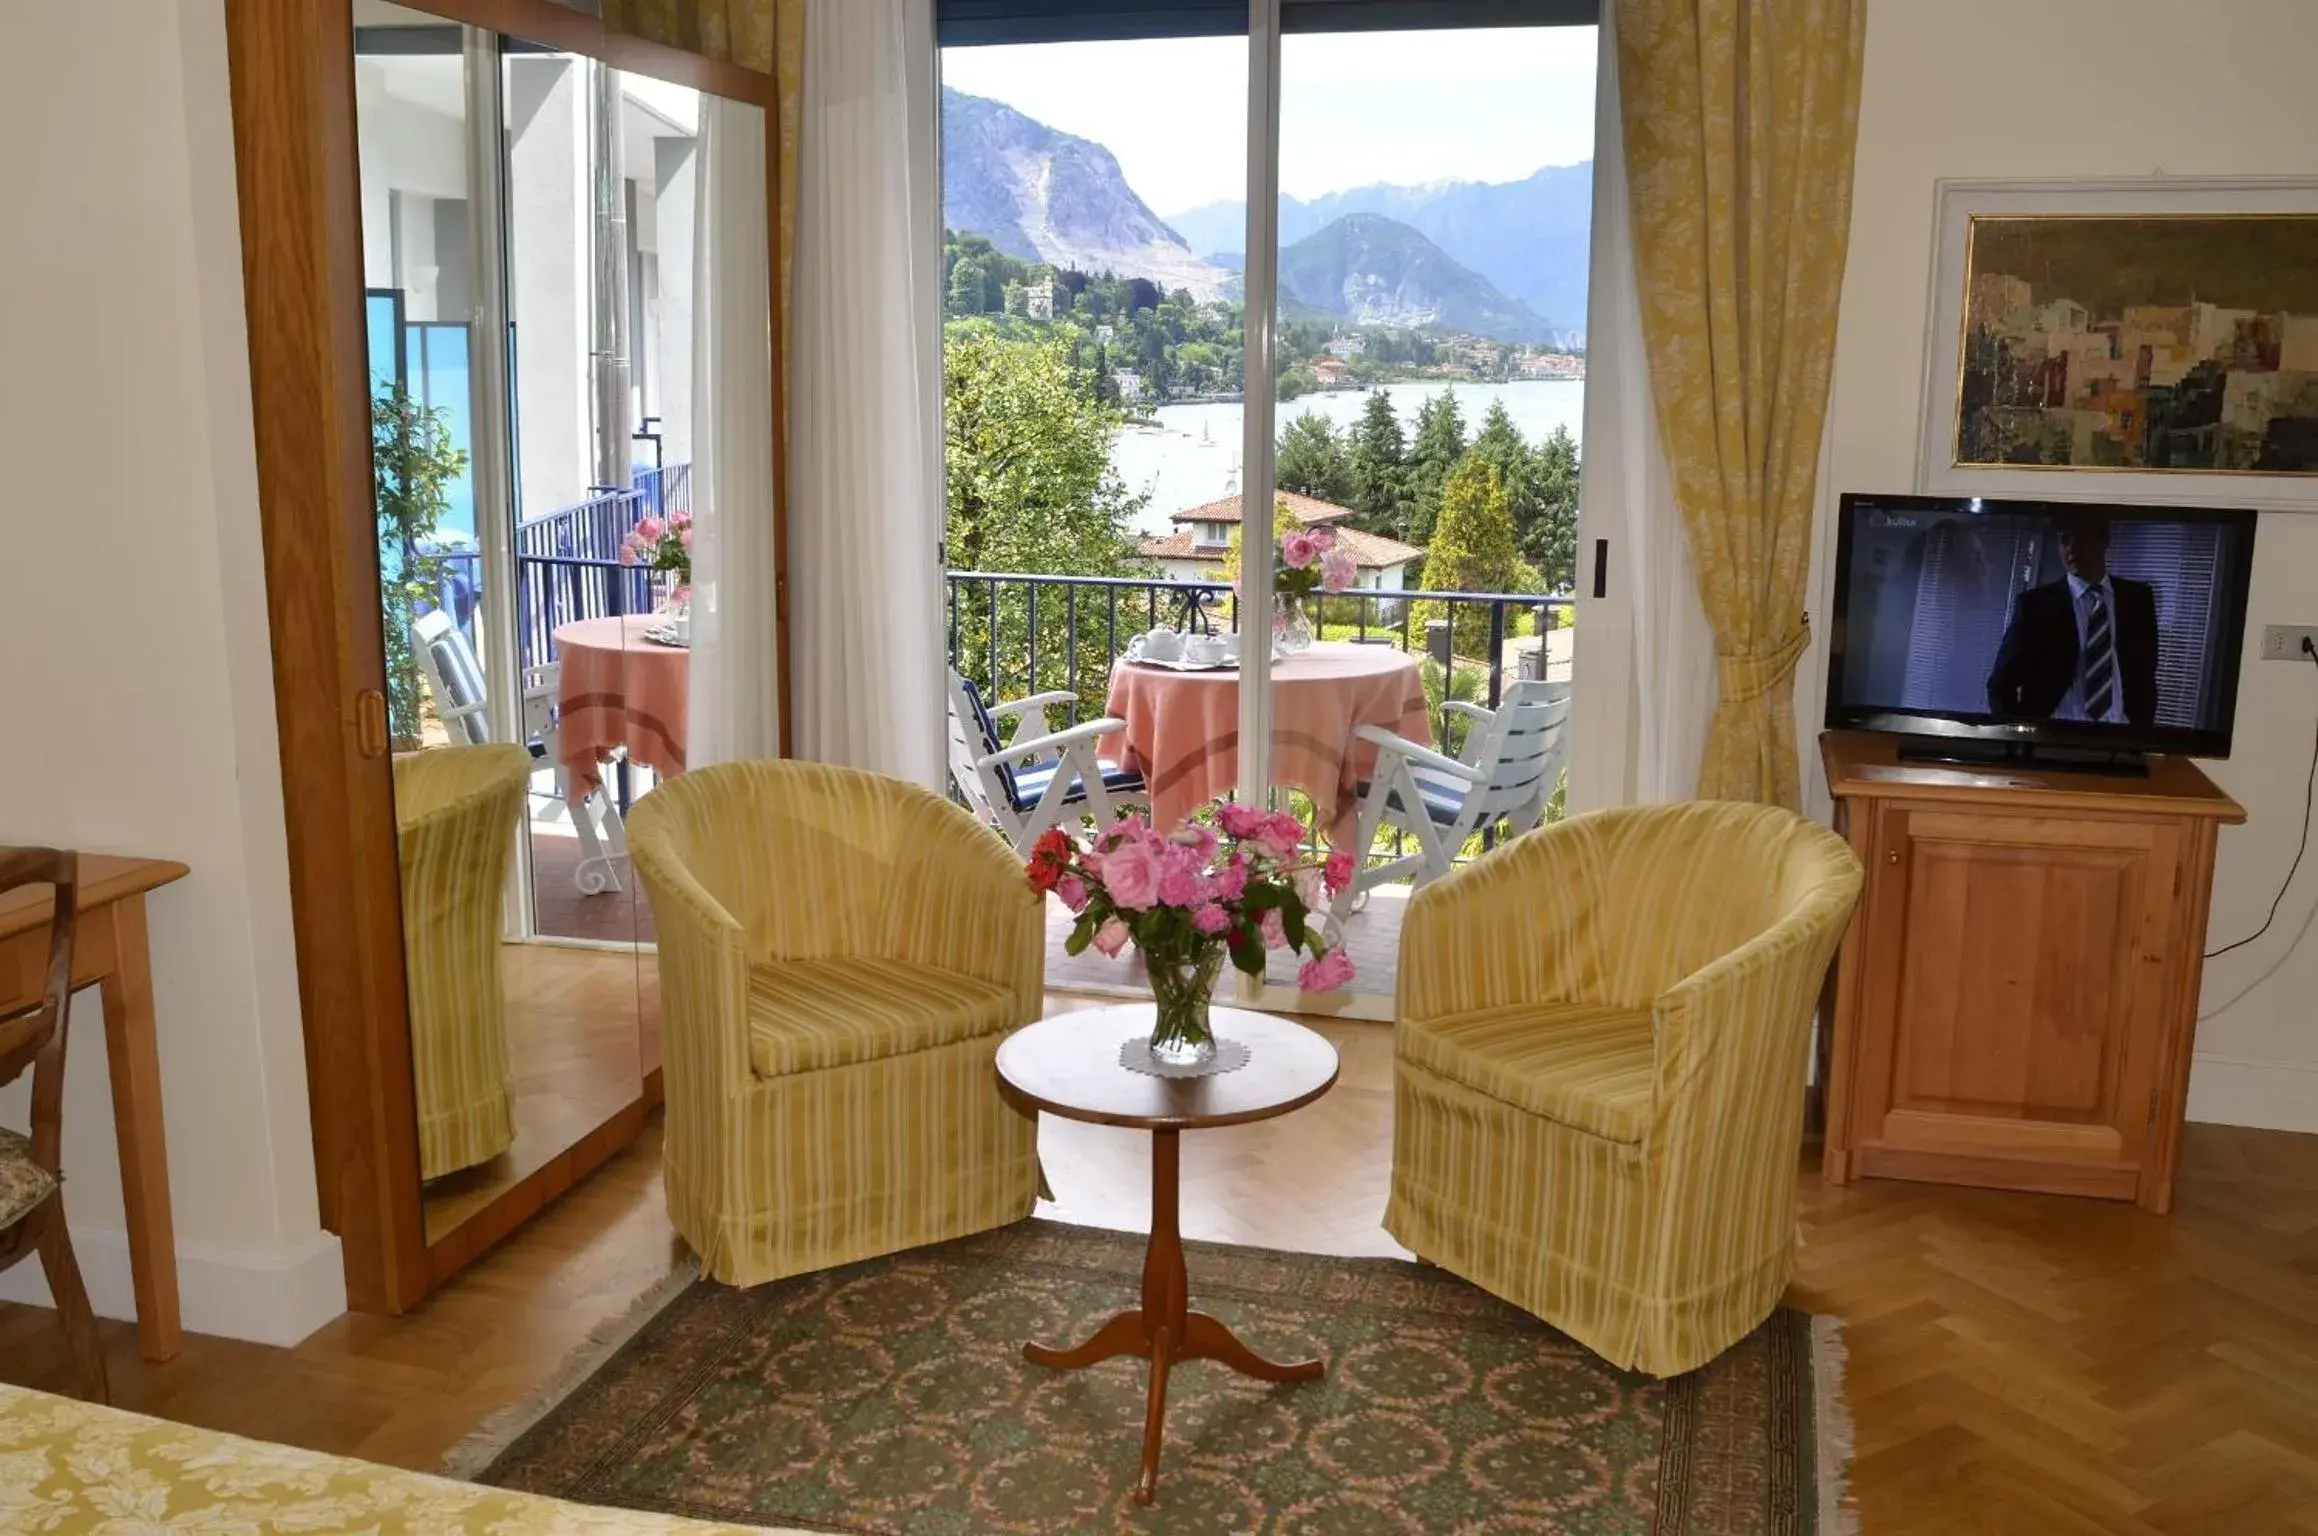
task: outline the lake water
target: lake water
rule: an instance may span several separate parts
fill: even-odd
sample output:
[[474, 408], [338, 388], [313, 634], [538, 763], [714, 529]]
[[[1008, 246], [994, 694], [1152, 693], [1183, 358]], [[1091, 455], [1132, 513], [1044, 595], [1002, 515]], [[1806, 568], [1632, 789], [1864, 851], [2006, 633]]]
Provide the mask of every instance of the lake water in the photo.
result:
[[[1127, 428], [1115, 441], [1112, 461], [1131, 491], [1150, 491], [1150, 502], [1136, 526], [1147, 535], [1172, 532], [1171, 514], [1221, 497], [1237, 484], [1242, 454], [1242, 406], [1236, 402], [1166, 405], [1156, 411], [1158, 426]], [[1578, 380], [1528, 380], [1509, 383], [1456, 382], [1453, 387], [1470, 437], [1495, 402], [1502, 402], [1516, 428], [1534, 445], [1560, 426], [1580, 437], [1585, 383]], [[1363, 415], [1370, 392], [1381, 392], [1391, 399], [1406, 434], [1413, 439], [1417, 414], [1426, 399], [1451, 389], [1450, 381], [1424, 380], [1377, 386], [1374, 391], [1344, 390], [1303, 396], [1277, 406], [1279, 428], [1301, 413], [1321, 414], [1341, 431]]]

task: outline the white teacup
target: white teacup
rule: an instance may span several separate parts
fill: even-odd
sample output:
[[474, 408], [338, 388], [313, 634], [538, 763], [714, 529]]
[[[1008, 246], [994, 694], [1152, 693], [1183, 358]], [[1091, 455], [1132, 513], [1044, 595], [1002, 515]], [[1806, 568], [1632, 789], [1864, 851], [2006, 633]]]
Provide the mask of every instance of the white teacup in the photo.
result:
[[1189, 636], [1185, 641], [1183, 653], [1186, 660], [1199, 665], [1213, 665], [1225, 660], [1225, 650], [1217, 636], [1207, 634]]
[[1213, 637], [1218, 647], [1218, 660], [1228, 662], [1236, 662], [1240, 655], [1240, 636], [1236, 631], [1220, 632]]
[[1182, 657], [1184, 645], [1183, 636], [1171, 629], [1157, 628], [1148, 632], [1143, 638], [1140, 654], [1147, 659], [1159, 662], [1174, 662]]

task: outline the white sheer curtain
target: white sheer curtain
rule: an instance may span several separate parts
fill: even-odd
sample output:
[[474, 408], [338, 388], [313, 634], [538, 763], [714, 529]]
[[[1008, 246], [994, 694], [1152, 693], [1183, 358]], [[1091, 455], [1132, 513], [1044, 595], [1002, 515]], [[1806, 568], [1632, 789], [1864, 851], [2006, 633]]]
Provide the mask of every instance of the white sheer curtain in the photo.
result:
[[1603, 5], [1599, 34], [1593, 284], [1582, 471], [1585, 503], [1616, 508], [1629, 577], [1637, 717], [1634, 791], [1642, 802], [1693, 799], [1716, 694], [1714, 638], [1701, 604], [1655, 415], [1634, 265], [1618, 91], [1615, 5]]
[[692, 493], [695, 521], [692, 640], [687, 766], [780, 754], [773, 461], [767, 445], [773, 418], [765, 157], [769, 150], [763, 109], [703, 94], [697, 156], [692, 328]]
[[941, 640], [940, 233], [932, 0], [808, 0], [790, 403], [793, 696], [798, 756], [882, 771], [939, 789], [943, 773]]

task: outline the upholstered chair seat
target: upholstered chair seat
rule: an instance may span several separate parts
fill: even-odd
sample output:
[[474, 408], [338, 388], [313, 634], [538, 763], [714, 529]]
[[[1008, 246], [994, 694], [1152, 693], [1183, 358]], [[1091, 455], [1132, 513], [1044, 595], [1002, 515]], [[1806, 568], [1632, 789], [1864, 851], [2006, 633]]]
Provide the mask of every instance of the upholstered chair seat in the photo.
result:
[[1784, 810], [1719, 801], [1596, 812], [1525, 835], [1413, 896], [1404, 922], [1397, 1008], [1393, 1182], [1385, 1226], [1412, 1251], [1543, 1318], [1616, 1365], [1666, 1377], [1702, 1365], [1762, 1323], [1793, 1273], [1798, 1155], [1814, 1006], [1860, 888], [1861, 870], [1844, 841]]
[[1008, 844], [957, 806], [899, 779], [817, 764], [749, 761], [700, 769], [664, 783], [638, 803], [629, 821], [630, 847], [658, 926], [666, 1110], [664, 1172], [670, 1218], [714, 1279], [745, 1286], [966, 1235], [1028, 1216], [1039, 1189], [1034, 1124], [999, 1098], [993, 1064], [999, 1041], [1043, 1012], [1044, 911]]

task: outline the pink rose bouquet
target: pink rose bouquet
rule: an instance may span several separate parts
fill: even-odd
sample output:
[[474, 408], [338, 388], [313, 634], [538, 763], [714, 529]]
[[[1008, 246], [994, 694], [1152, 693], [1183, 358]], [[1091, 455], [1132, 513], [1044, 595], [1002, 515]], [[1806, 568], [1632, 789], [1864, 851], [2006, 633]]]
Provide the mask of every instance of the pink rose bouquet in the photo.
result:
[[692, 578], [693, 523], [689, 511], [678, 510], [670, 513], [666, 520], [650, 515], [643, 517], [621, 542], [617, 556], [622, 565], [675, 574], [678, 586], [689, 588]]
[[1342, 546], [1336, 528], [1325, 525], [1293, 528], [1280, 539], [1275, 562], [1275, 590], [1284, 597], [1307, 598], [1315, 592], [1338, 594], [1352, 587], [1357, 581], [1357, 563], [1351, 552]]

